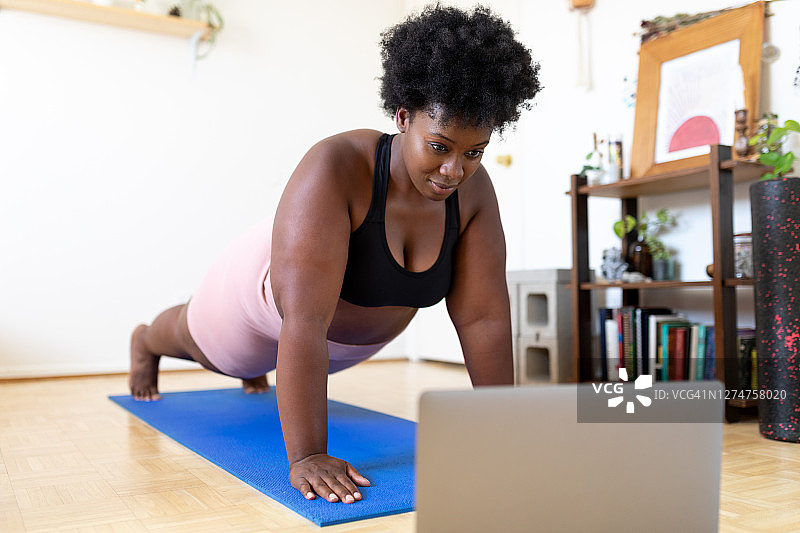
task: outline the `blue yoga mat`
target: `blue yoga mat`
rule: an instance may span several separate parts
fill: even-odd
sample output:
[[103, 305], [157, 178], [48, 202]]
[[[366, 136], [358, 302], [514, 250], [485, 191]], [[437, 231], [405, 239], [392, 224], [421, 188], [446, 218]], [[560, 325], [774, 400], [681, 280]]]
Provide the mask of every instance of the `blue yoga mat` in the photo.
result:
[[360, 489], [363, 499], [351, 504], [328, 502], [321, 498], [306, 500], [288, 481], [289, 470], [279, 420], [274, 387], [265, 394], [247, 395], [240, 388], [162, 394], [162, 401], [138, 402], [128, 395], [109, 398], [148, 424], [272, 498], [320, 526], [330, 525], [412, 511], [414, 507], [414, 457], [416, 426], [414, 422], [332, 400], [328, 400], [329, 432], [328, 453], [348, 461], [371, 482], [371, 486]]

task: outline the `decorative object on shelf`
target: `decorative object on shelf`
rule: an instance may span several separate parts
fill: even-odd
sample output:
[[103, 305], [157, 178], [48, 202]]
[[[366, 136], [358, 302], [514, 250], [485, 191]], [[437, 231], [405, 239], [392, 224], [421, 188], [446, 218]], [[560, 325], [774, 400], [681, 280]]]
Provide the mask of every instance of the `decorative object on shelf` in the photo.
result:
[[607, 281], [617, 281], [621, 279], [622, 275], [627, 269], [628, 265], [624, 260], [622, 256], [622, 252], [620, 248], [613, 247], [608, 249], [604, 249], [601, 267], [601, 276]]
[[622, 147], [621, 135], [614, 137], [598, 139], [596, 131], [593, 135], [593, 150], [586, 155], [585, 162], [583, 167], [578, 175], [586, 178], [588, 186], [604, 185], [616, 182], [621, 180], [623, 172]]
[[724, 9], [700, 13], [692, 15], [684, 13], [679, 13], [672, 16], [657, 16], [649, 20], [641, 20], [641, 26], [642, 30], [639, 34], [642, 43], [667, 35], [672, 32], [681, 28], [686, 27], [723, 13], [729, 9]]
[[587, 178], [587, 184], [592, 186], [601, 184], [604, 180], [604, 166], [605, 166], [603, 154], [602, 152], [598, 150], [598, 143], [597, 134], [593, 132], [593, 150], [587, 154], [585, 158], [586, 162], [580, 172], [579, 175]]
[[777, 393], [786, 397], [759, 399], [759, 423], [761, 434], [768, 438], [785, 441], [800, 442], [800, 297], [800, 264], [797, 260], [800, 241], [798, 226], [800, 219], [800, 178], [777, 178], [757, 181], [750, 186], [753, 241], [754, 280], [759, 380], [759, 390]]
[[609, 168], [608, 172], [615, 182], [623, 179], [623, 174], [624, 168], [623, 161], [622, 138], [621, 134], [610, 136], [608, 142], [609, 160]]
[[773, 127], [764, 131], [760, 131], [749, 140], [749, 144], [754, 145], [763, 142], [764, 146], [762, 149], [758, 159], [762, 164], [773, 167], [773, 170], [764, 174], [761, 178], [763, 180], [782, 177], [785, 173], [791, 171], [795, 156], [791, 150], [783, 154], [783, 145], [788, 137], [792, 132], [796, 133], [800, 133], [800, 123], [790, 119], [785, 121], [784, 126], [780, 127]]
[[630, 246], [628, 250], [628, 259], [633, 270], [642, 274], [647, 277], [653, 278], [653, 268], [652, 263], [653, 259], [650, 247], [644, 238], [640, 235]]
[[761, 71], [761, 52], [764, 22], [764, 3], [757, 2], [739, 8], [727, 10], [687, 27], [683, 27], [661, 38], [641, 44], [633, 142], [631, 153], [630, 177], [635, 178], [707, 165], [710, 160], [710, 144], [732, 145], [734, 141], [734, 110], [745, 108], [753, 111], [758, 108]]
[[[628, 251], [628, 260], [632, 269], [654, 279], [653, 264], [653, 259], [670, 260], [671, 254], [661, 240], [656, 237], [667, 229], [676, 225], [676, 218], [668, 209], [662, 208], [656, 212], [655, 218], [651, 218], [644, 212], [637, 222], [635, 217], [628, 215], [614, 223], [613, 228], [615, 235], [621, 239], [634, 230], [637, 234], [637, 240], [632, 243]], [[669, 270], [662, 270], [663, 273]], [[663, 280], [672, 278], [663, 278]]]
[[[697, 23], [729, 11], [735, 8], [726, 8], [724, 9], [705, 12], [696, 14], [678, 13], [672, 16], [657, 16], [649, 20], [642, 20], [640, 25], [642, 29], [639, 34], [642, 43], [667, 35], [674, 31]], [[774, 62], [777, 58], [773, 50], [762, 52], [764, 62]], [[765, 0], [765, 18], [774, 14], [769, 12], [769, 3], [773, 1], [781, 1], [779, 0]], [[765, 43], [764, 47], [770, 46], [776, 49], [778, 48], [769, 43]], [[777, 54], [779, 57], [779, 50]]]
[[735, 111], [735, 123], [736, 137], [734, 145], [735, 152], [739, 158], [745, 158], [748, 156], [750, 149], [750, 145], [748, 141], [747, 132], [748, 127], [747, 123], [748, 113], [747, 109], [739, 109]]
[[734, 235], [734, 276], [739, 279], [751, 279], [753, 276], [752, 233], [740, 233]]
[[216, 43], [216, 39], [224, 27], [224, 20], [217, 8], [212, 4], [203, 0], [182, 0], [177, 7], [181, 17], [187, 19], [205, 22], [210, 27], [210, 31], [205, 41], [205, 49], [201, 52], [198, 46], [195, 50], [195, 59], [202, 59], [208, 56]]
[[656, 281], [669, 281], [674, 279], [675, 266], [673, 258], [669, 257], [660, 257], [655, 254], [653, 256], [652, 266], [653, 274], [652, 279]]
[[621, 276], [621, 281], [628, 283], [647, 282], [652, 281], [652, 279], [637, 271], [632, 272], [623, 272]]

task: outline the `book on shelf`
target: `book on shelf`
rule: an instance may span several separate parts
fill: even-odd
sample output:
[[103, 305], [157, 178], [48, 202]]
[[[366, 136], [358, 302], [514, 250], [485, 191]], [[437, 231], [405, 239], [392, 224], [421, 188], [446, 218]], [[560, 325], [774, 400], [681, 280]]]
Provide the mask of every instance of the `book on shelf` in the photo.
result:
[[661, 380], [665, 381], [670, 380], [683, 380], [687, 377], [685, 373], [688, 331], [691, 323], [687, 321], [668, 321], [661, 324], [660, 328], [662, 345], [661, 356]]
[[[657, 381], [676, 380], [705, 380], [716, 379], [716, 354], [714, 326], [693, 322], [686, 316], [667, 307], [655, 306], [623, 306], [619, 308], [600, 308], [598, 312], [598, 322], [600, 333], [601, 374], [604, 380], [619, 381], [619, 368], [625, 368], [629, 381], [635, 380], [639, 375], [652, 374]], [[739, 373], [737, 383], [740, 388], [756, 388], [757, 378], [757, 362], [754, 330], [740, 327], [737, 331], [737, 353]]]
[[666, 380], [668, 367], [665, 364], [665, 353], [667, 349], [667, 344], [663, 335], [662, 326], [668, 324], [689, 324], [688, 319], [683, 314], [667, 314], [663, 315], [651, 315], [649, 318], [648, 330], [649, 328], [649, 352], [650, 366], [653, 370], [652, 374], [656, 380]]
[[621, 338], [621, 356], [622, 363], [626, 370], [629, 379], [634, 379], [638, 374], [638, 369], [636, 366], [636, 359], [634, 351], [635, 344], [633, 318], [634, 319], [634, 306], [626, 306], [619, 309], [618, 315], [620, 324]]
[[668, 315], [672, 313], [671, 309], [664, 307], [637, 307], [635, 310], [635, 331], [637, 360], [642, 374], [650, 374], [652, 370], [649, 346], [650, 346], [650, 317], [656, 315]]
[[687, 379], [692, 381], [697, 380], [697, 362], [699, 355], [698, 351], [699, 345], [699, 328], [700, 324], [694, 322], [690, 327], [688, 332], [689, 334], [689, 345], [687, 363], [688, 361], [687, 370]]
[[706, 344], [703, 379], [708, 380], [716, 379], [716, 374], [715, 331], [713, 326], [706, 326]]
[[611, 318], [606, 320], [605, 324], [607, 343], [605, 350], [607, 357], [607, 368], [606, 372], [610, 381], [619, 381], [618, 370], [620, 366], [620, 355], [619, 328], [616, 313], [614, 313]]
[[706, 348], [706, 339], [708, 326], [699, 323], [697, 326], [696, 351], [695, 349], [694, 371], [692, 374], [696, 380], [700, 380], [704, 379], [704, 372]]
[[607, 329], [606, 322], [609, 320], [613, 320], [613, 309], [609, 308], [598, 308], [599, 328], [599, 339], [600, 349], [601, 371], [601, 381], [609, 381], [609, 370], [607, 344]]

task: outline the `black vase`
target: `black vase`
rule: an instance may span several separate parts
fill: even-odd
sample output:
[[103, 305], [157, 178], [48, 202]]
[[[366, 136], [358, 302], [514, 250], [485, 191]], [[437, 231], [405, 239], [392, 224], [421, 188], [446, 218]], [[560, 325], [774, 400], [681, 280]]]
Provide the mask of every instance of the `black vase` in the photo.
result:
[[750, 188], [754, 274], [755, 316], [757, 337], [759, 404], [759, 422], [761, 435], [771, 439], [800, 443], [800, 178], [784, 178], [753, 183]]

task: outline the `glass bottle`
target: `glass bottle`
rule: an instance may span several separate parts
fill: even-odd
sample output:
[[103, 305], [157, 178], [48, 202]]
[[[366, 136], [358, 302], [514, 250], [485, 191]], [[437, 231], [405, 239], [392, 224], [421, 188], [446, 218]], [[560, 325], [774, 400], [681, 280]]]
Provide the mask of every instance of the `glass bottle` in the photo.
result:
[[653, 274], [652, 258], [652, 254], [649, 246], [642, 236], [639, 236], [637, 241], [633, 242], [629, 247], [629, 260], [631, 268], [634, 271], [639, 272], [645, 276], [652, 278]]

